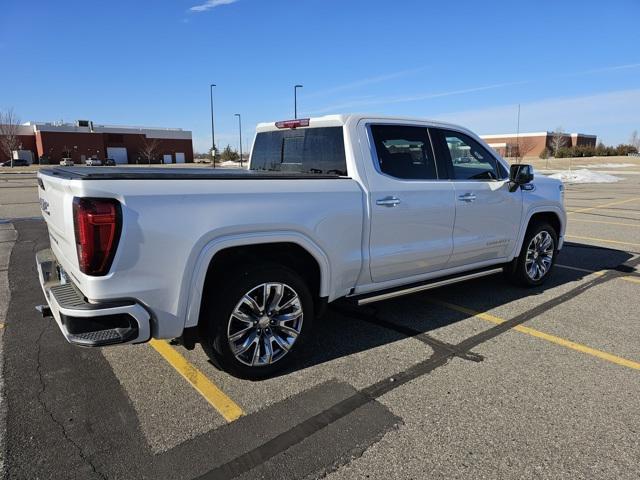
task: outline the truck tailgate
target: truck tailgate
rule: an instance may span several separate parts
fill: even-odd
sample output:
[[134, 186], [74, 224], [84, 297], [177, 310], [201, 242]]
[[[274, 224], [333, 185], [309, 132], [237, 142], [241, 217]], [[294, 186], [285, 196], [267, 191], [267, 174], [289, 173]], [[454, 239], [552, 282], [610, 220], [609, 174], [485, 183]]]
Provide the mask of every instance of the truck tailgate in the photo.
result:
[[39, 199], [43, 217], [47, 224], [52, 249], [60, 262], [67, 271], [77, 269], [77, 257], [74, 234], [74, 227], [72, 213], [73, 194], [68, 184], [69, 180], [38, 174]]

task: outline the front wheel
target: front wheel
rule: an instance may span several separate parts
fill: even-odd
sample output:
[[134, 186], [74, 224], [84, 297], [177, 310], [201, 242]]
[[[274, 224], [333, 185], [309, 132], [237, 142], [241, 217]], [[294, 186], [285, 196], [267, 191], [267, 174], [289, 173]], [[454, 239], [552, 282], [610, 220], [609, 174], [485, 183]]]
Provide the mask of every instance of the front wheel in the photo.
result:
[[288, 268], [274, 265], [260, 268], [253, 271], [242, 269], [232, 276], [224, 286], [211, 289], [205, 308], [205, 333], [202, 344], [205, 351], [214, 363], [222, 369], [238, 377], [256, 379], [268, 377], [281, 370], [294, 361], [311, 329], [314, 317], [312, 296], [304, 280], [296, 273]]
[[504, 268], [509, 279], [520, 285], [533, 287], [538, 286], [544, 283], [550, 275], [552, 268], [554, 264], [557, 251], [558, 238], [557, 233], [553, 227], [546, 223], [540, 223], [530, 226], [525, 236], [520, 255]]

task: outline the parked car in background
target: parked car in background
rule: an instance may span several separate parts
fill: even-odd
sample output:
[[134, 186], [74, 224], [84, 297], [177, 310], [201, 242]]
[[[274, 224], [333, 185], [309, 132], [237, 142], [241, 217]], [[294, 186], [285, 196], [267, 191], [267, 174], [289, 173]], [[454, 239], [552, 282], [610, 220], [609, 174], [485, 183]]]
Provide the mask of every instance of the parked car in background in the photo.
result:
[[198, 157], [194, 158], [194, 163], [211, 163], [211, 159], [204, 157]]
[[[14, 159], [13, 162], [13, 166], [15, 167], [22, 166], [28, 166], [30, 165], [28, 161], [23, 159]], [[1, 166], [6, 167], [11, 167], [12, 165], [12, 161], [8, 160], [0, 164]]]
[[101, 160], [100, 159], [90, 158], [91, 159], [87, 159], [85, 163], [86, 166], [101, 166], [102, 164]]
[[[562, 248], [566, 222], [561, 181], [534, 174], [531, 165], [509, 165], [475, 134], [455, 125], [411, 118], [336, 115], [259, 124], [248, 170], [202, 169], [59, 168], [39, 170], [39, 195], [52, 246], [37, 253], [39, 279], [49, 305], [40, 308], [53, 315], [67, 341], [78, 345], [99, 346], [177, 338], [189, 349], [198, 339], [214, 363], [237, 376], [259, 378], [273, 374], [294, 360], [312, 334], [312, 323], [328, 303], [340, 299], [362, 305], [439, 286], [503, 272], [514, 282], [526, 286], [539, 286], [549, 278], [558, 251]], [[461, 164], [452, 161], [459, 148], [467, 149], [473, 161]]]
[[64, 158], [58, 163], [63, 166], [74, 166], [74, 163], [72, 159], [70, 158]]
[[111, 158], [106, 158], [104, 161], [103, 165], [106, 166], [115, 166], [116, 164], [115, 160]]

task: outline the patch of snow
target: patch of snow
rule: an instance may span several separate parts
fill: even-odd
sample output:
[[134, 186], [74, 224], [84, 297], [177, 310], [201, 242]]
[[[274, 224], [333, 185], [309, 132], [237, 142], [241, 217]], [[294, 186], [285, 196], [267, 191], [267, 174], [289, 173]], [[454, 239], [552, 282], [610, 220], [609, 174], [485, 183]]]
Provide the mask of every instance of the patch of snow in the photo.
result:
[[228, 160], [230, 161], [217, 161], [216, 164], [219, 167], [226, 168], [247, 168], [247, 161], [243, 161], [242, 167], [239, 161], [232, 161]]
[[603, 164], [583, 165], [576, 165], [576, 167], [583, 168], [608, 168], [612, 169], [619, 168], [624, 168], [637, 166], [637, 164], [627, 163], [601, 163]]
[[548, 177], [558, 179], [565, 183], [612, 183], [617, 182], [622, 179], [615, 176], [599, 172], [592, 171], [587, 169], [581, 169], [577, 170], [566, 170], [555, 173]]

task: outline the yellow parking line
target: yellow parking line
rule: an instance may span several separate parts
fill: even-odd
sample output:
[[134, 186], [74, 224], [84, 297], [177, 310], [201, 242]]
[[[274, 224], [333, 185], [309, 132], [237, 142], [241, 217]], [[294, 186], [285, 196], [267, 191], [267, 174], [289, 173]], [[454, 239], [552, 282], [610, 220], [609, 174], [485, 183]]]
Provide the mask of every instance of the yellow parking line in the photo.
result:
[[[631, 209], [623, 209], [603, 208], [597, 208], [597, 210], [606, 213], [614, 213], [624, 215], [622, 214], [627, 214], [640, 215], [640, 211], [636, 211]], [[576, 213], [580, 214], [582, 212], [578, 212], [571, 210], [567, 210], [567, 214], [572, 213]], [[630, 220], [636, 220], [633, 218], [627, 218]]]
[[[583, 272], [591, 274], [598, 276], [602, 276], [607, 273], [607, 270], [603, 270], [595, 271], [587, 269], [576, 267], [560, 264], [555, 264], [555, 267]], [[630, 282], [640, 284], [640, 278], [629, 276], [621, 276], [616, 278]]]
[[571, 211], [566, 214], [569, 214], [580, 213], [599, 209], [604, 208], [610, 206], [618, 205], [631, 202], [633, 201], [640, 200], [640, 197], [634, 197], [634, 198], [608, 203], [593, 207], [583, 208], [576, 210]]
[[[513, 330], [577, 351], [590, 355], [615, 364], [636, 370], [640, 370], [640, 363], [633, 361], [596, 349], [553, 335], [522, 325], [516, 325]], [[495, 324], [503, 324], [506, 320], [487, 313], [478, 312], [471, 309], [446, 302], [438, 300], [430, 300], [431, 302], [459, 312], [464, 313]]]
[[584, 240], [589, 240], [601, 242], [611, 243], [615, 244], [630, 245], [637, 247], [640, 247], [640, 244], [636, 243], [619, 241], [617, 240], [602, 239], [602, 238], [582, 236], [571, 235], [567, 235], [564, 237], [568, 238], [572, 238]]
[[165, 341], [155, 340], [150, 340], [150, 345], [179, 373], [229, 422], [233, 421], [244, 415], [243, 410], [232, 400], [214, 384], [201, 372]]
[[[640, 215], [640, 211], [633, 210], [629, 209], [618, 209], [600, 208], [597, 210], [600, 210], [604, 212], [609, 212], [619, 214], [627, 214]], [[636, 220], [633, 218], [627, 218], [630, 220]]]
[[591, 223], [600, 224], [614, 225], [627, 227], [631, 227], [640, 228], [640, 224], [632, 224], [617, 222], [599, 221], [593, 220], [589, 220], [573, 218], [571, 221], [572, 223], [575, 222]]

